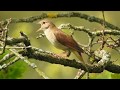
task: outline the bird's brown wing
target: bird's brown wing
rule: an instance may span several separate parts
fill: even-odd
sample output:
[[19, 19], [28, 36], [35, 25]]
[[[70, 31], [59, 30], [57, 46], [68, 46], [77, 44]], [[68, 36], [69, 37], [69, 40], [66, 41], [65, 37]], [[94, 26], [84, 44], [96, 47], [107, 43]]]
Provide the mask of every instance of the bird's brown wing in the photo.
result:
[[70, 36], [65, 34], [64, 32], [58, 29], [58, 30], [53, 31], [56, 33], [54, 33], [56, 37], [57, 41], [63, 45], [64, 45], [73, 50], [83, 53], [83, 49], [79, 47], [79, 46], [75, 40], [74, 41], [73, 37]]

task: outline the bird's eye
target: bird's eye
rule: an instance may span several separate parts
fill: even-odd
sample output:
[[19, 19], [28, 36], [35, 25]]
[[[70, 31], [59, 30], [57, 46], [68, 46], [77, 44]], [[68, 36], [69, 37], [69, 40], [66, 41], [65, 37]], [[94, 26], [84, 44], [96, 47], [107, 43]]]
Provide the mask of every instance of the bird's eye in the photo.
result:
[[45, 22], [42, 23], [45, 24]]

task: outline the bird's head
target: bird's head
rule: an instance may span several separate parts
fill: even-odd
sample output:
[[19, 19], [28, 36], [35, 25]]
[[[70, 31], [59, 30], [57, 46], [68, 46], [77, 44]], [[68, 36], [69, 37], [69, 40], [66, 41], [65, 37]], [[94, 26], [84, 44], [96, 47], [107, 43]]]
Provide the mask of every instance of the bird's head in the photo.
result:
[[51, 21], [47, 19], [44, 19], [40, 21], [37, 23], [41, 26], [40, 29], [37, 30], [37, 32], [42, 30], [43, 31], [44, 31], [55, 26]]

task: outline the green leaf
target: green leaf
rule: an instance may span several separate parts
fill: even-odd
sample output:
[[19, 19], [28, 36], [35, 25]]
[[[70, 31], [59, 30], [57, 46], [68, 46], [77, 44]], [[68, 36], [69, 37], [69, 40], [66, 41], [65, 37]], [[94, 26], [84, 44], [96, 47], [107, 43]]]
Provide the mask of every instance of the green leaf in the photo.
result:
[[120, 74], [111, 74], [111, 78], [114, 79], [120, 79]]
[[7, 68], [0, 71], [0, 79], [16, 79], [22, 76], [22, 75], [25, 71], [27, 69], [27, 65], [22, 61], [19, 61], [15, 63]]

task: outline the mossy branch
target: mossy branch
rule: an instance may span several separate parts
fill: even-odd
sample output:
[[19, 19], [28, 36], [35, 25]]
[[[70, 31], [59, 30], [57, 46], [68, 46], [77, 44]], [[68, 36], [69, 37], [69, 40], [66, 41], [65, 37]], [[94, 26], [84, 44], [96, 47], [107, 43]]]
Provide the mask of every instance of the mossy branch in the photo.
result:
[[44, 73], [39, 69], [38, 69], [36, 64], [34, 63], [32, 63], [20, 54], [14, 49], [8, 49], [15, 54], [15, 55], [26, 63], [31, 67], [41, 76], [46, 79], [50, 79], [44, 74], [46, 73]]
[[[6, 64], [0, 65], [0, 70], [5, 68], [12, 64], [20, 59], [21, 59], [25, 61], [27, 60], [23, 57], [26, 56], [29, 58], [34, 58], [32, 59], [48, 62], [54, 64], [58, 64], [71, 67], [82, 70], [81, 74], [81, 78], [85, 73], [85, 72], [94, 73], [100, 73], [106, 70], [113, 73], [120, 73], [120, 66], [115, 64], [114, 63], [110, 61], [111, 57], [111, 54], [102, 49], [94, 51], [90, 50], [93, 45], [94, 44], [93, 41], [97, 36], [101, 37], [103, 35], [103, 31], [101, 30], [97, 30], [93, 32], [90, 31], [90, 29], [88, 29], [82, 26], [74, 26], [70, 24], [63, 24], [58, 28], [65, 29], [71, 29], [79, 31], [82, 31], [88, 34], [89, 38], [89, 42], [88, 45], [84, 46], [82, 47], [86, 47], [87, 46], [87, 48], [85, 52], [85, 54], [87, 50], [88, 53], [86, 54], [91, 58], [93, 58], [96, 63], [90, 64], [86, 64], [88, 70], [86, 70], [86, 67], [81, 63], [74, 59], [73, 60], [69, 59], [63, 58], [51, 52], [36, 48], [31, 46], [31, 44], [29, 38], [22, 32], [20, 32], [21, 36], [20, 38], [14, 38], [6, 37], [5, 43], [5, 47], [3, 47], [4, 49], [7, 48], [7, 45], [13, 46], [13, 48], [17, 46], [20, 48], [21, 47], [22, 47], [20, 51], [16, 50], [14, 51], [18, 53], [14, 53], [13, 49], [10, 49], [13, 53], [6, 54], [0, 61], [0, 64], [16, 55], [16, 56], [20, 58], [16, 58], [12, 61]], [[87, 21], [94, 22], [98, 23], [102, 25], [104, 22], [105, 28], [110, 28], [104, 30], [104, 35], [112, 35], [116, 36], [120, 35], [120, 28], [105, 21], [99, 18], [80, 13], [81, 12], [67, 12], [65, 13], [43, 13], [38, 16], [36, 16], [20, 19], [9, 19], [11, 20], [10, 24], [13, 23], [21, 23], [25, 22], [28, 23], [32, 23], [40, 19], [47, 18], [51, 18], [70, 17], [76, 17], [87, 20]], [[108, 43], [109, 40], [108, 39], [101, 41], [103, 40], [97, 42], [97, 40], [95, 43], [102, 42], [110, 47], [111, 45], [112, 47], [112, 49], [118, 49], [116, 48], [120, 47], [120, 39], [115, 40], [111, 38], [111, 42], [112, 40], [113, 44]], [[45, 75], [46, 74], [39, 72], [41, 71], [37, 69], [39, 68], [33, 67], [38, 73], [44, 77]], [[1, 25], [1, 26], [6, 25], [7, 25], [7, 21], [3, 21]], [[40, 37], [45, 35], [41, 34], [40, 33]], [[33, 64], [29, 63], [27, 64], [31, 65]], [[0, 38], [1, 42], [5, 42], [1, 40]], [[28, 59], [27, 62], [29, 62]], [[38, 36], [37, 38], [39, 38]]]
[[[84, 19], [90, 22], [94, 22], [98, 23], [102, 25], [103, 23], [104, 21], [105, 27], [108, 28], [118, 30], [120, 31], [120, 28], [110, 23], [105, 21], [105, 23], [104, 20], [103, 19], [95, 17], [96, 16], [92, 16], [78, 12], [67, 12], [65, 13], [42, 13], [38, 16], [34, 16], [26, 18], [18, 19], [12, 19], [11, 23], [21, 23], [26, 22], [27, 23], [31, 23], [38, 20], [46, 18], [55, 18], [68, 17], [68, 18], [73, 17], [77, 17], [83, 19]], [[3, 25], [7, 23], [7, 21], [3, 21]]]
[[[95, 36], [93, 37], [102, 35], [102, 31], [100, 30], [96, 30], [95, 32], [91, 32], [91, 30], [87, 28], [86, 28], [83, 26], [74, 26], [70, 24], [62, 24], [57, 28], [64, 29], [72, 29], [76, 31], [82, 31], [86, 33], [91, 37]], [[107, 30], [104, 30], [104, 34], [107, 35], [107, 34], [112, 35], [120, 35], [120, 31], [114, 30], [108, 29], [110, 30], [105, 29]]]
[[[62, 65], [71, 67], [84, 70], [86, 71], [86, 69], [82, 63], [78, 62], [78, 61], [73, 59], [73, 60], [62, 58], [53, 53], [48, 51], [44, 51], [44, 50], [33, 47], [29, 47], [31, 48], [31, 52], [27, 52], [24, 50], [18, 52], [24, 56], [27, 56], [29, 58], [35, 58], [33, 59], [47, 62], [54, 64], [60, 64]], [[87, 66], [90, 73], [100, 73], [104, 71], [102, 70], [107, 70], [114, 73], [120, 73], [120, 66], [118, 65], [113, 64], [110, 60], [109, 62], [110, 58], [110, 55], [104, 51], [95, 51], [99, 53], [95, 55], [101, 56], [102, 54], [102, 58], [97, 64], [89, 65], [87, 63], [86, 67]], [[8, 46], [9, 44], [10, 43], [20, 41], [21, 39], [22, 38], [13, 39], [11, 37], [11, 41], [9, 38], [7, 41]], [[8, 56], [12, 57], [13, 56], [15, 55], [7, 55], [7, 58], [5, 59], [9, 59]], [[100, 52], [104, 52], [102, 53], [99, 55]], [[27, 40], [25, 39], [23, 39], [22, 37], [23, 40]], [[4, 57], [3, 57], [4, 59], [6, 58]], [[16, 44], [18, 43], [13, 43]]]

